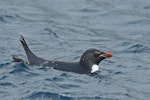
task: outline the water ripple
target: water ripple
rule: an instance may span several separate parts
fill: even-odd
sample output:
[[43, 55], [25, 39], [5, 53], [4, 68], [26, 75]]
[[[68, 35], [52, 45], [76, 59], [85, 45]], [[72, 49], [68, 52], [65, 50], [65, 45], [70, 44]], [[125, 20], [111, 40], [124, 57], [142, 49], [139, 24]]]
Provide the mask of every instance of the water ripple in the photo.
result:
[[0, 22], [5, 23], [9, 22], [11, 20], [15, 20], [16, 16], [6, 15], [1, 15], [0, 18]]
[[125, 50], [125, 52], [132, 53], [140, 53], [149, 52], [150, 50], [150, 48], [146, 46], [139, 44], [135, 44], [131, 46]]
[[12, 74], [16, 74], [19, 73], [28, 72], [29, 68], [28, 66], [27, 66], [23, 63], [17, 63], [19, 64], [15, 64], [13, 67], [15, 68], [13, 70], [8, 73]]
[[17, 87], [15, 85], [10, 82], [2, 82], [1, 84], [0, 82], [0, 86], [5, 87]]
[[52, 34], [55, 38], [59, 38], [58, 34], [50, 29], [51, 28], [46, 28], [43, 30], [47, 31], [47, 33], [43, 33], [41, 34], [46, 34], [51, 35]]
[[40, 92], [35, 92], [33, 93], [29, 96], [24, 99], [27, 99], [38, 100], [36, 99], [40, 100], [38, 99], [51, 100], [72, 100], [72, 98], [70, 97], [64, 96], [56, 93], [46, 92], [42, 92], [44, 91]]

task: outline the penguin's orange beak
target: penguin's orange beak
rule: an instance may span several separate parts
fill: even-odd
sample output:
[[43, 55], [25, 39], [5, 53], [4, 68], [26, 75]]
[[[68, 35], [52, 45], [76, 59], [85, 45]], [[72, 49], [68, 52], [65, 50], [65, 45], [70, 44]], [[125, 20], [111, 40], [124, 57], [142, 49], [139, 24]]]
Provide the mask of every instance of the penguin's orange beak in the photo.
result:
[[110, 52], [104, 52], [106, 53], [102, 54], [102, 56], [108, 58], [110, 58], [114, 55]]

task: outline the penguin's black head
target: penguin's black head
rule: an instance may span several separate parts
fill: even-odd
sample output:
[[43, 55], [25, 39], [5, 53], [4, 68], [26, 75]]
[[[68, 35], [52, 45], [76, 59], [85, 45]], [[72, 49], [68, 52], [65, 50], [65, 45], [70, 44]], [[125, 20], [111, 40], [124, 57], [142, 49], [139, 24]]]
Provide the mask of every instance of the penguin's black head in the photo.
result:
[[94, 65], [97, 65], [104, 59], [112, 57], [112, 53], [106, 52], [102, 52], [96, 49], [89, 49], [85, 51], [82, 56], [80, 60], [80, 64], [81, 64], [90, 68]]

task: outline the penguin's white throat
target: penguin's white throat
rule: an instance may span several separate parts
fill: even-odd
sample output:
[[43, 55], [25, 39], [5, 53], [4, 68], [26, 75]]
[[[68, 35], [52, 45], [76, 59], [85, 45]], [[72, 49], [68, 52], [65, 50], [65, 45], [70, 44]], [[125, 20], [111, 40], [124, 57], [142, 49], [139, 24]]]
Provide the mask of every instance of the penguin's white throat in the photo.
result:
[[95, 64], [94, 64], [91, 69], [91, 73], [93, 73], [99, 70], [99, 66]]

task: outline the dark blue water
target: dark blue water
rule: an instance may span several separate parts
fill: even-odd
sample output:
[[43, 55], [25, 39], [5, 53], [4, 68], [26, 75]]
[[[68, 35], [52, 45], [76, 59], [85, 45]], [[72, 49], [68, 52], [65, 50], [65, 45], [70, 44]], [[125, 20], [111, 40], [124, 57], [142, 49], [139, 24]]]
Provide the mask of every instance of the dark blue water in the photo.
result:
[[[150, 100], [150, 27], [150, 0], [0, 0], [0, 96], [1, 100], [81, 100]], [[108, 51], [113, 52], [114, 56], [113, 58], [106, 60], [100, 63], [100, 71], [92, 75], [82, 75], [73, 73], [54, 70], [50, 70], [41, 66], [29, 66], [22, 63], [13, 63], [11, 57], [13, 55], [18, 55], [19, 57], [26, 58], [24, 51], [19, 41], [19, 34], [22, 34], [26, 39], [30, 47], [38, 56], [49, 59], [72, 62], [79, 61], [80, 57], [85, 50], [89, 48], [96, 48], [102, 51]]]

